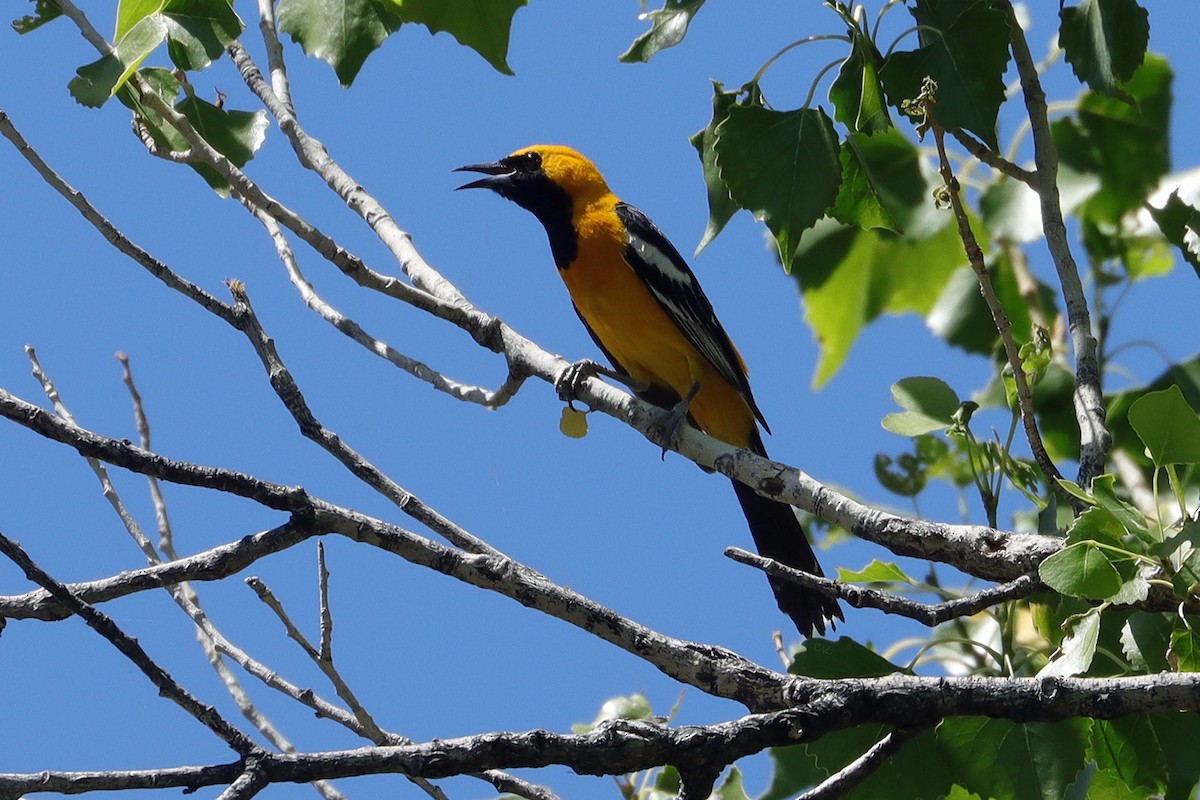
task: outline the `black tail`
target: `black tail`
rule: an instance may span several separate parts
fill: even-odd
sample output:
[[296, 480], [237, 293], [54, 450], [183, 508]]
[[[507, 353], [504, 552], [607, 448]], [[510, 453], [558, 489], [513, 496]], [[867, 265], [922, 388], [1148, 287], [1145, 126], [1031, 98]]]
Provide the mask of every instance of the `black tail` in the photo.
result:
[[[751, 488], [737, 481], [732, 482], [760, 555], [777, 561], [787, 566], [818, 576], [824, 575], [814, 552], [791, 506], [760, 496]], [[783, 580], [768, 576], [779, 607], [794, 623], [802, 636], [811, 637], [815, 631], [823, 635], [828, 621], [832, 630], [834, 619], [845, 619], [836, 599]], [[760, 440], [755, 449], [763, 450]]]

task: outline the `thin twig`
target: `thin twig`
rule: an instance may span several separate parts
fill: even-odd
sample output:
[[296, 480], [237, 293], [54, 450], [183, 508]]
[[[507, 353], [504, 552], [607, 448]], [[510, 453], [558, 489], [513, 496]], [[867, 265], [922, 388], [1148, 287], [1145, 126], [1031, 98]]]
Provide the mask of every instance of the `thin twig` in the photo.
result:
[[259, 357], [277, 395], [299, 426], [301, 433], [331, 454], [358, 478], [385, 496], [406, 513], [457, 546], [469, 552], [492, 555], [501, 555], [498, 550], [451, 521], [402, 487], [346, 443], [334, 432], [325, 427], [313, 414], [295, 380], [280, 358], [273, 339], [266, 334], [252, 308], [244, 285], [234, 281], [229, 284], [236, 300], [237, 328], [244, 333]]
[[318, 539], [318, 589], [320, 605], [319, 620], [320, 618], [318, 661], [333, 663], [332, 641], [333, 627], [333, 619], [329, 601], [329, 582], [330, 574], [326, 563], [324, 543]]
[[[155, 510], [156, 520], [159, 536], [158, 548], [168, 560], [177, 560], [179, 556], [174, 547], [173, 533], [165, 499], [158, 480], [152, 476], [147, 477], [152, 504]], [[152, 450], [149, 422], [145, 412], [142, 397], [135, 384], [129, 358], [125, 353], [119, 352], [115, 355], [122, 366], [122, 378], [131, 397], [141, 447], [148, 451]], [[179, 587], [187, 592], [191, 590], [186, 584]]]
[[950, 131], [951, 135], [973, 156], [981, 162], [1006, 175], [1033, 187], [1036, 180], [1035, 174], [996, 154], [986, 145], [964, 130], [956, 128]]
[[259, 26], [267, 55], [268, 65], [271, 75], [271, 85], [275, 96], [283, 109], [294, 115], [294, 110], [284, 57], [284, 50], [277, 33], [274, 6], [274, 0], [259, 0], [258, 5], [260, 20]]
[[133, 663], [156, 687], [161, 695], [171, 700], [229, 745], [235, 752], [244, 757], [264, 753], [262, 749], [239, 730], [224, 719], [214, 707], [202, 703], [176, 681], [146, 653], [134, 638], [125, 633], [107, 615], [75, 597], [67, 588], [39, 567], [15, 541], [0, 533], [0, 551], [18, 566], [30, 580], [45, 589], [74, 614], [82, 618], [86, 624], [106, 639]]
[[868, 777], [901, 749], [903, 745], [917, 734], [922, 729], [897, 729], [890, 732], [877, 742], [862, 755], [812, 789], [797, 796], [794, 800], [832, 800], [843, 797], [853, 788]]
[[256, 795], [270, 784], [269, 776], [263, 771], [255, 760], [248, 760], [246, 768], [230, 785], [217, 796], [216, 800], [248, 800]]
[[932, 627], [956, 618], [971, 616], [1000, 603], [1028, 596], [1041, 588], [1042, 584], [1035, 574], [1024, 575], [1014, 580], [961, 597], [933, 604], [920, 602], [880, 590], [849, 584], [799, 571], [775, 561], [736, 547], [729, 547], [723, 553], [733, 560], [759, 569], [774, 577], [785, 579], [809, 589], [844, 600], [855, 608], [873, 608], [887, 613], [906, 617]]
[[306, 306], [339, 331], [368, 351], [437, 389], [457, 399], [478, 404], [494, 409], [506, 404], [514, 395], [527, 378], [511, 371], [504, 383], [495, 391], [457, 381], [433, 369], [423, 362], [409, 357], [368, 333], [356, 322], [339, 311], [322, 298], [301, 271], [294, 253], [276, 220], [259, 209], [250, 206], [251, 212], [266, 229], [287, 272], [291, 282], [300, 295]]
[[17, 130], [6, 113], [0, 109], [0, 133], [13, 144], [22, 157], [34, 168], [47, 184], [61, 195], [119, 251], [125, 254], [170, 288], [193, 300], [206, 310], [228, 322], [232, 322], [232, 308], [221, 302], [198, 286], [175, 273], [140, 247], [129, 240], [76, 189], [60, 177], [41, 157]]
[[[280, 752], [295, 753], [296, 747], [257, 706], [224, 659], [233, 656], [249, 672], [254, 673], [258, 666], [257, 675], [270, 685], [271, 681], [265, 677], [275, 673], [263, 667], [230, 642], [220, 633], [202, 608], [199, 596], [190, 581], [164, 585], [176, 604], [189, 618], [195, 627], [196, 638], [207, 659], [243, 716]], [[158, 480], [153, 476], [147, 476], [160, 534], [160, 548], [170, 561], [178, 561], [165, 501]], [[134, 381], [129, 359], [123, 352], [116, 355], [123, 367], [123, 380], [130, 392], [141, 445], [144, 449], [151, 449], [150, 427], [139, 392]], [[326, 800], [345, 800], [345, 796], [328, 781], [318, 780], [310, 784]], [[152, 566], [163, 563], [151, 547], [149, 560]], [[242, 777], [258, 774], [249, 769]]]
[[[103, 494], [115, 511], [128, 533], [151, 564], [159, 563], [161, 560], [156, 550], [132, 514], [125, 505], [111, 480], [104, 464], [96, 457], [87, 457], [86, 461], [96, 475], [100, 483]], [[77, 425], [76, 420], [63, 401], [56, 386], [42, 367], [32, 346], [26, 346], [25, 351], [32, 365], [33, 375], [39, 382], [59, 417], [73, 425]]]
[[1057, 179], [1059, 161], [1049, 123], [1046, 99], [1037, 68], [1015, 10], [1009, 0], [998, 0], [997, 7], [1007, 15], [1010, 31], [1011, 49], [1020, 79], [1032, 132], [1037, 179], [1034, 186], [1040, 198], [1042, 223], [1048, 249], [1054, 262], [1063, 293], [1069, 329], [1076, 361], [1076, 387], [1073, 399], [1081, 436], [1078, 482], [1085, 487], [1103, 470], [1112, 439], [1106, 424], [1106, 411], [1101, 384], [1097, 341], [1092, 330], [1088, 305], [1077, 266], [1072, 254], [1064, 222]]
[[300, 124], [292, 106], [282, 103], [240, 43], [234, 40], [227, 50], [247, 85], [277, 121], [281, 130], [291, 145], [301, 165], [316, 172], [343, 201], [368, 224], [396, 259], [401, 268], [419, 290], [451, 307], [460, 309], [467, 313], [479, 313], [454, 285], [428, 264], [412, 245], [411, 236], [397, 225], [391, 214], [332, 158], [324, 144], [307, 133]]
[[[357, 723], [353, 728], [358, 734], [378, 745], [402, 746], [413, 744], [411, 739], [383, 730], [357, 698], [333, 665], [331, 653], [327, 659], [326, 632], [332, 632], [332, 619], [326, 626], [327, 596], [322, 592], [321, 634], [322, 638], [320, 649], [312, 645], [306, 637], [291, 620], [282, 604], [269, 588], [258, 577], [249, 577], [245, 581], [255, 592], [263, 603], [274, 613], [284, 626], [288, 637], [297, 643], [305, 653], [322, 671], [330, 681], [338, 695], [346, 704]], [[435, 800], [447, 800], [443, 791], [423, 778], [409, 778]], [[320, 580], [324, 587], [328, 574], [322, 568]]]
[[1032, 393], [1012, 331], [1012, 326], [992, 285], [981, 249], [975, 236], [961, 198], [958, 184], [951, 169], [944, 142], [945, 130], [937, 121], [933, 107], [935, 98], [928, 96], [924, 102], [924, 119], [933, 134], [939, 158], [939, 167], [970, 265], [975, 273], [982, 293], [1001, 339], [1008, 362], [1011, 367], [1024, 429], [1033, 457], [1052, 487], [1057, 487], [1062, 476], [1047, 453], [1038, 428], [1033, 406]]

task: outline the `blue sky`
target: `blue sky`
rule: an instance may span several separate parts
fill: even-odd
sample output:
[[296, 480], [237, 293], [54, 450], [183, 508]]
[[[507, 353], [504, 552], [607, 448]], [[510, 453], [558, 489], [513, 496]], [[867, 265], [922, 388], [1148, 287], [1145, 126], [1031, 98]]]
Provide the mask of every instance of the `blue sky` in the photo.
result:
[[[772, 630], [792, 635], [761, 576], [722, 557], [723, 547], [751, 543], [730, 487], [612, 421], [593, 416], [590, 436], [575, 442], [558, 433], [559, 402], [548, 385], [531, 381], [510, 405], [493, 413], [435, 392], [350, 343], [303, 307], [259, 226], [234, 201], [222, 201], [186, 169], [147, 157], [117, 102], [97, 111], [76, 106], [64, 89], [75, 68], [96, 58], [71, 26], [61, 20], [28, 37], [5, 34], [0, 53], [0, 104], [35, 147], [132, 239], [215, 294], [225, 278], [239, 277], [320, 419], [409, 490], [491, 544], [550, 577], [665, 633], [725, 645], [773, 666]], [[456, 165], [491, 160], [535, 141], [570, 144], [594, 158], [620, 197], [644, 209], [686, 254], [698, 241], [708, 215], [698, 162], [686, 137], [708, 122], [712, 79], [738, 86], [792, 38], [839, 30], [835, 16], [812, 2], [709, 3], [684, 44], [640, 66], [615, 59], [642, 30], [637, 5], [543, 2], [517, 12], [506, 78], [447, 36], [404, 29], [369, 59], [353, 88], [343, 91], [327, 67], [289, 47], [293, 91], [303, 123], [412, 235], [421, 253], [473, 301], [547, 348], [571, 358], [598, 356], [570, 307], [534, 218], [485, 193], [454, 193]], [[115, 437], [137, 437], [114, 351], [128, 352], [152, 422], [156, 450], [175, 458], [243, 470], [405, 524], [404, 518], [296, 432], [241, 335], [160, 284], [108, 246], [6, 146], [0, 148], [0, 235], [6, 241], [0, 307], [0, 387], [42, 403], [22, 348], [32, 344], [82, 425]], [[345, 675], [383, 726], [418, 740], [502, 729], [562, 729], [592, 718], [603, 699], [643, 689], [661, 714], [676, 701], [680, 688], [637, 660], [558, 621], [360, 545], [329, 539], [336, 652]], [[867, 328], [841, 372], [818, 393], [810, 387], [816, 352], [792, 282], [779, 272], [750, 216], [743, 214], [692, 264], [750, 367], [756, 396], [772, 427], [771, 454], [869, 502], [908, 510], [876, 484], [870, 466], [875, 452], [899, 453], [907, 443], [879, 428], [894, 380], [937, 374], [965, 395], [987, 380], [987, 363], [943, 347], [914, 316], [887, 318]], [[71, 619], [57, 624], [11, 623], [0, 640], [0, 771], [147, 767], [229, 760], [229, 751], [166, 701], [108, 644]], [[62, 581], [102, 577], [143, 563], [81, 458], [6, 422], [0, 425], [0, 528]], [[303, 249], [300, 264], [325, 297], [391, 345], [460, 380], [494, 387], [503, 377], [503, 363], [445, 324], [358, 288]], [[385, 251], [314, 175], [299, 170], [275, 128], [249, 174], [378, 269], [395, 271]], [[190, 689], [241, 721], [164, 592], [109, 603], [105, 609]], [[1175, 360], [1195, 352], [1196, 275], [1182, 267], [1129, 295], [1112, 333], [1114, 342], [1154, 340]], [[252, 593], [237, 579], [199, 587], [206, 608], [225, 634], [292, 679], [333, 696]], [[195, 552], [280, 523], [281, 517], [243, 501], [173, 485], [166, 491], [180, 551]], [[315, 546], [311, 542], [252, 567], [315, 632]], [[1198, 96], [1198, 70], [1182, 55], [1195, 21], [1181, 3], [1151, 3], [1151, 48], [1172, 58], [1177, 104]], [[842, 52], [828, 42], [794, 50], [767, 75], [764, 91], [780, 109], [800, 104], [816, 71]], [[351, 736], [254, 686], [256, 698], [300, 748], [325, 749], [358, 745]], [[872, 611], [851, 611], [839, 632], [884, 647], [915, 630]], [[226, 91], [230, 108], [251, 103], [231, 65], [222, 62], [194, 80], [202, 97]], [[532, 776], [573, 797], [613, 797], [611, 782], [555, 771]], [[679, 721], [712, 722], [739, 714], [739, 707], [687, 691]], [[854, 541], [820, 553], [827, 570], [860, 567], [884, 552]], [[1120, 361], [1138, 382], [1154, 378], [1165, 364], [1154, 348], [1133, 346]], [[1200, 163], [1197, 139], [1178, 112], [1172, 130], [1175, 169]], [[148, 529], [154, 520], [140, 478], [118, 473], [118, 487]], [[961, 519], [954, 496], [937, 488], [921, 507], [930, 518]], [[1078, 90], [1061, 63], [1047, 82], [1052, 96], [1067, 100]], [[398, 786], [391, 778], [342, 782], [352, 798]], [[16, 594], [30, 587], [14, 566], [0, 563], [0, 593]], [[488, 797], [490, 786], [466, 779], [450, 783], [451, 797]], [[1035, 54], [1044, 52], [1050, 24], [1042, 17], [1030, 37]], [[309, 788], [283, 786], [269, 796], [314, 796]], [[1035, 248], [1034, 267], [1048, 281], [1053, 271]], [[1015, 117], [1005, 115], [1000, 140], [1012, 135]], [[762, 767], [752, 772], [751, 790], [762, 790]]]

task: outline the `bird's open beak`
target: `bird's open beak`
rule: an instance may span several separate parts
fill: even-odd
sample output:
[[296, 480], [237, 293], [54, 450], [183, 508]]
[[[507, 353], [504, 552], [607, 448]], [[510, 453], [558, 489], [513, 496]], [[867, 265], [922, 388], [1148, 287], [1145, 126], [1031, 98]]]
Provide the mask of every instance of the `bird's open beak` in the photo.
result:
[[508, 183], [513, 173], [513, 169], [498, 162], [462, 166], [452, 171], [459, 172], [469, 172], [480, 173], [487, 176], [456, 188], [456, 190], [476, 188], [487, 188], [495, 190]]

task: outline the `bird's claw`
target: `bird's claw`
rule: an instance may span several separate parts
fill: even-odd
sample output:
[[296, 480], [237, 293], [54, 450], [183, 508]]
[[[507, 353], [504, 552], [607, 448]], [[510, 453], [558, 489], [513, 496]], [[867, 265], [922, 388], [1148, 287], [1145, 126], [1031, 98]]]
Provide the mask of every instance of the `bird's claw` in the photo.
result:
[[556, 392], [560, 398], [565, 401], [572, 410], [577, 410], [573, 404], [578, 398], [578, 394], [584, 381], [607, 371], [601, 364], [589, 359], [584, 359], [570, 364], [557, 377], [554, 384]]
[[662, 450], [661, 457], [664, 461], [668, 449], [677, 448], [683, 427], [689, 416], [691, 404], [701, 387], [701, 383], [697, 382], [692, 387], [686, 396], [670, 409], [664, 411], [650, 426], [651, 432], [657, 435], [662, 440]]

